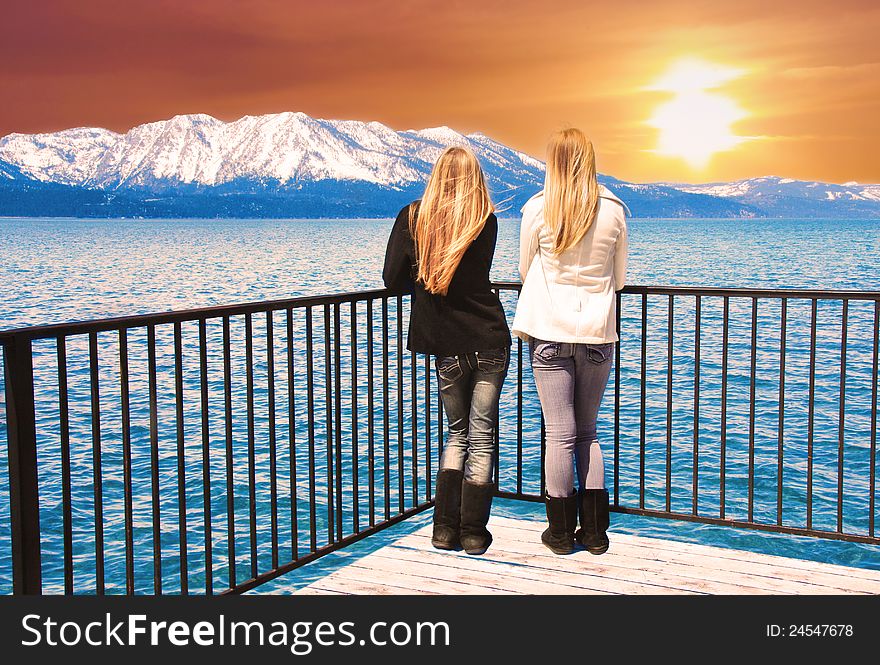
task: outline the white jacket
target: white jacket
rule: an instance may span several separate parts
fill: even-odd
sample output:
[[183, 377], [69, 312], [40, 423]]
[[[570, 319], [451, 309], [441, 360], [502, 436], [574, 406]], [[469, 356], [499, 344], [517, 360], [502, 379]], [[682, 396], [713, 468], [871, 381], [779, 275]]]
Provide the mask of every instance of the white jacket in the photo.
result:
[[553, 243], [544, 221], [542, 191], [526, 202], [522, 209], [519, 270], [523, 283], [512, 328], [514, 335], [527, 340], [531, 337], [547, 341], [596, 344], [619, 341], [616, 331], [616, 291], [624, 287], [628, 252], [625, 204], [602, 185], [597, 217], [584, 237], [572, 247], [557, 255], [553, 253]]

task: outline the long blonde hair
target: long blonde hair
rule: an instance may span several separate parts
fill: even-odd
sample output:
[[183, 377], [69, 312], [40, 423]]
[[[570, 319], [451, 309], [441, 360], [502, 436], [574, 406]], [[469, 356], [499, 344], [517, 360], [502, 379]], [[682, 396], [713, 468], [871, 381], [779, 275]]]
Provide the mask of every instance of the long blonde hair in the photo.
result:
[[415, 242], [417, 265], [417, 279], [429, 293], [445, 295], [464, 253], [481, 232], [488, 217], [494, 210], [480, 165], [472, 151], [461, 147], [451, 147], [444, 150], [433, 167], [424, 195], [419, 205], [410, 207], [409, 228]]
[[544, 219], [554, 239], [554, 253], [559, 254], [579, 242], [589, 230], [596, 217], [599, 204], [599, 188], [596, 172], [594, 148], [591, 141], [577, 128], [566, 128], [553, 134], [548, 144], [544, 196]]

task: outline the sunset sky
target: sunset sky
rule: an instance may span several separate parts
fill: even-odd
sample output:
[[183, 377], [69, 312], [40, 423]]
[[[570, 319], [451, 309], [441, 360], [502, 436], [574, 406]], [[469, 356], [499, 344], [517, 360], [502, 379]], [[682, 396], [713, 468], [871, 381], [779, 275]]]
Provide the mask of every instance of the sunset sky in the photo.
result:
[[207, 113], [222, 119], [282, 111], [301, 111], [316, 117], [380, 121], [398, 130], [446, 125], [465, 133], [478, 131], [541, 158], [549, 132], [567, 125], [582, 127], [595, 141], [601, 171], [626, 180], [702, 182], [768, 175], [839, 182], [880, 182], [880, 4], [875, 0], [601, 1], [421, 1], [143, 0], [35, 0], [5, 5], [0, 22], [0, 133], [52, 131], [75, 126], [101, 126], [123, 132], [134, 125], [183, 113]]

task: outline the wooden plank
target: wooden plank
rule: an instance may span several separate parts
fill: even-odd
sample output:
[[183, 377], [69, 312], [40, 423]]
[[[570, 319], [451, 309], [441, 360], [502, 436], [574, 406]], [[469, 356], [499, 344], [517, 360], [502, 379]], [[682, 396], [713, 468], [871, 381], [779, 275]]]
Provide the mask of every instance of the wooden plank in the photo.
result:
[[[620, 563], [626, 561], [618, 557], [625, 556], [650, 562], [662, 561], [666, 563], [694, 567], [692, 572], [677, 570], [677, 572], [688, 575], [728, 581], [785, 593], [825, 594], [846, 592], [867, 593], [880, 593], [880, 584], [838, 574], [812, 573], [799, 569], [779, 568], [777, 564], [784, 563], [787, 558], [761, 554], [760, 563], [751, 561], [728, 559], [717, 560], [713, 557], [669, 550], [658, 550], [645, 546], [641, 541], [637, 546], [615, 540], [615, 547], [601, 558], [613, 557], [609, 561]], [[505, 526], [496, 525], [495, 530], [501, 540], [530, 545], [538, 541], [528, 537], [530, 532], [523, 530], [516, 531]], [[647, 570], [656, 569], [654, 564], [646, 564], [643, 568]], [[732, 573], [734, 576], [723, 576], [718, 573]], [[651, 539], [641, 539], [650, 543]]]
[[349, 595], [392, 595], [411, 594], [413, 590], [384, 583], [380, 583], [355, 579], [345, 575], [338, 575], [342, 571], [337, 571], [310, 586], [332, 592]]
[[[712, 558], [731, 559], [739, 562], [760, 563], [807, 572], [808, 577], [812, 577], [818, 572], [841, 576], [848, 579], [855, 578], [872, 581], [880, 581], [880, 571], [782, 556], [754, 552], [651, 537], [610, 532], [610, 536], [613, 540], [613, 544], [625, 544], [637, 547], [647, 547], [660, 551], [685, 552]], [[513, 533], [509, 534], [516, 539], [530, 540], [535, 537], [526, 535], [537, 533], [540, 540], [540, 533], [546, 527], [543, 523], [530, 520], [519, 520], [497, 516], [490, 521], [490, 527], [496, 524], [500, 527], [508, 527], [526, 532], [519, 536]]]
[[[656, 558], [647, 556], [640, 552], [641, 556], [632, 556], [618, 551], [601, 556], [601, 562], [587, 552], [580, 552], [571, 558], [580, 560], [579, 565], [591, 568], [597, 565], [610, 566], [615, 569], [624, 568], [645, 573], [666, 573], [697, 581], [715, 582], [740, 587], [740, 591], [735, 590], [717, 591], [723, 593], [734, 593], [827, 594], [842, 593], [839, 588], [816, 585], [802, 579], [782, 579], [768, 575], [756, 575], [751, 571], [731, 571], [712, 560], [705, 558], [692, 558], [683, 562], [667, 557]], [[512, 543], [508, 549], [535, 554], [537, 546], [525, 543]], [[539, 555], [547, 556], [538, 550]]]
[[710, 565], [730, 572], [812, 585], [823, 589], [823, 593], [833, 593], [852, 592], [880, 594], [880, 581], [867, 580], [860, 577], [851, 577], [844, 574], [791, 568], [781, 565], [774, 560], [745, 558], [741, 559], [708, 557], [694, 553], [655, 549], [649, 546], [620, 543], [615, 546], [614, 552], [644, 558], [653, 558], [676, 563], [703, 567]]
[[377, 570], [363, 565], [364, 559], [360, 559], [334, 572], [329, 576], [337, 580], [344, 580], [356, 582], [364, 582], [381, 586], [394, 587], [400, 589], [395, 593], [416, 594], [475, 594], [496, 593], [513, 594], [514, 592], [503, 589], [490, 589], [469, 584], [400, 572]]
[[300, 588], [292, 593], [295, 595], [351, 595], [351, 594], [336, 590], [332, 590], [328, 588], [324, 587], [317, 583]]
[[470, 557], [464, 553], [431, 551], [394, 545], [387, 550], [382, 550], [375, 554], [402, 559], [422, 561], [434, 566], [444, 566], [452, 569], [477, 570], [484, 571], [507, 578], [518, 577], [525, 579], [536, 579], [560, 585], [574, 588], [576, 593], [595, 593], [624, 594], [629, 593], [692, 594], [696, 592], [646, 583], [630, 583], [572, 570], [556, 570], [541, 565], [541, 559], [517, 565], [484, 557]]
[[[511, 566], [502, 566], [503, 571], [496, 570], [487, 570], [477, 565], [475, 561], [464, 567], [455, 567], [422, 560], [419, 556], [406, 556], [406, 550], [394, 550], [385, 548], [358, 561], [358, 566], [396, 578], [400, 575], [410, 575], [424, 579], [425, 584], [434, 584], [438, 581], [453, 582], [473, 587], [473, 593], [494, 594], [502, 591], [520, 594], [539, 594], [550, 595], [573, 594], [597, 594], [602, 592], [584, 587], [509, 574]], [[416, 555], [423, 554], [414, 550], [408, 550]]]
[[[582, 551], [580, 558], [576, 555], [562, 556], [554, 555], [542, 545], [535, 546], [525, 543], [509, 543], [503, 548], [490, 549], [484, 556], [488, 556], [496, 560], [518, 565], [533, 563], [538, 558], [543, 564], [556, 570], [571, 570], [583, 574], [590, 574], [603, 577], [614, 582], [637, 584], [643, 588], [642, 593], [662, 593], [656, 586], [677, 588], [698, 593], [719, 594], [771, 594], [773, 590], [755, 586], [740, 581], [734, 582], [726, 582], [683, 574], [678, 570], [661, 563], [653, 569], [645, 570], [639, 565], [641, 561], [634, 562], [630, 561], [615, 562], [614, 558], [604, 554], [600, 559]], [[647, 590], [648, 584], [656, 588], [652, 591]], [[584, 559], [589, 556], [591, 560]]]

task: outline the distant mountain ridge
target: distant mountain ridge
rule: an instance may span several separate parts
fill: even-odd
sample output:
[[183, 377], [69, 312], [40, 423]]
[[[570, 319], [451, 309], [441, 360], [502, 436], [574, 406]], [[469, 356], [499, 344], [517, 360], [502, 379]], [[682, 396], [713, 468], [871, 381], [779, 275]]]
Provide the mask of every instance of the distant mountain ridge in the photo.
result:
[[[398, 132], [378, 122], [315, 119], [303, 113], [277, 113], [224, 122], [205, 114], [183, 115], [135, 127], [123, 134], [100, 128], [78, 128], [43, 134], [11, 134], [0, 138], [0, 215], [107, 217], [388, 217], [421, 193], [433, 162], [448, 145], [468, 146], [478, 155], [501, 211], [515, 216], [523, 202], [543, 186], [543, 163], [479, 133], [465, 135], [446, 127]], [[685, 185], [670, 183], [635, 184], [600, 175], [600, 180], [625, 200], [637, 217], [880, 216], [880, 186], [833, 185], [761, 178], [729, 184]]]
[[721, 197], [749, 204], [759, 209], [773, 210], [777, 216], [812, 217], [866, 214], [875, 217], [880, 206], [880, 185], [849, 182], [842, 185], [815, 181], [802, 181], [774, 176], [765, 176], [727, 183], [714, 183], [693, 185], [665, 183], [669, 186], [685, 192]]

